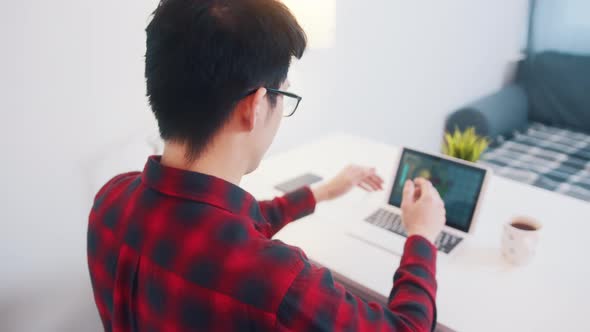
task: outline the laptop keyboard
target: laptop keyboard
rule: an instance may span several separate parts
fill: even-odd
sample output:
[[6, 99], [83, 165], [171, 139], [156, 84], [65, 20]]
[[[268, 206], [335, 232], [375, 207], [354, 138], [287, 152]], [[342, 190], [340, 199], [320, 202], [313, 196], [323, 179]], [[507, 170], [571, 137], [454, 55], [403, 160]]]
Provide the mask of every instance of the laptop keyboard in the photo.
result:
[[[372, 224], [402, 236], [407, 237], [407, 234], [403, 226], [401, 216], [393, 212], [384, 209], [380, 209], [364, 220]], [[435, 245], [439, 251], [449, 254], [464, 238], [459, 237], [443, 231], [437, 238], [435, 242]]]

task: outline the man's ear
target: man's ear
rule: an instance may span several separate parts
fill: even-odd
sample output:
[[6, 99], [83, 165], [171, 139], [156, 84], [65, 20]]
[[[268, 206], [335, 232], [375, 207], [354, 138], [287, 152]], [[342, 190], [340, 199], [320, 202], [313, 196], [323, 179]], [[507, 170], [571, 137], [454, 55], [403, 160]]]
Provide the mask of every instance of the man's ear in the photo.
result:
[[256, 124], [256, 121], [260, 120], [262, 108], [267, 92], [266, 88], [259, 88], [256, 92], [241, 100], [237, 107], [236, 112], [240, 123], [243, 129], [249, 131], [249, 132], [253, 130]]

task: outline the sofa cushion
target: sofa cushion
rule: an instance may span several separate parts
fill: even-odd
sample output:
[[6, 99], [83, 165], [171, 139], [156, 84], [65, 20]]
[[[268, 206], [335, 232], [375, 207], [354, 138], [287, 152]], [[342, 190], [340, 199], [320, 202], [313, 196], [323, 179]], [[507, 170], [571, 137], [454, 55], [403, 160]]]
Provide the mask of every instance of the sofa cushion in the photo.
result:
[[590, 135], [547, 126], [540, 124], [533, 124], [526, 130], [516, 134], [513, 138], [503, 143], [498, 147], [491, 149], [484, 154], [480, 162], [494, 169], [495, 174], [590, 202]]
[[530, 107], [529, 120], [546, 124], [590, 133], [590, 56], [572, 55], [554, 52], [545, 52], [531, 57], [523, 63], [521, 74], [529, 100]]

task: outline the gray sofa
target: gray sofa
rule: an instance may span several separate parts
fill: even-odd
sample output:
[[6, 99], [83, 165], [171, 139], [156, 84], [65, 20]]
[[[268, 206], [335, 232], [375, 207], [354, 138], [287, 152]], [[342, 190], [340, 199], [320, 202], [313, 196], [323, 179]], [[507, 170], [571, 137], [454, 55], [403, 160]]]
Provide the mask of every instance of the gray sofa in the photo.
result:
[[550, 190], [555, 191], [581, 199], [590, 201], [590, 56], [577, 55], [555, 52], [543, 52], [530, 56], [519, 64], [515, 82], [496, 93], [468, 105], [451, 114], [448, 118], [445, 126], [447, 131], [475, 126], [478, 134], [489, 137], [493, 142], [491, 149], [483, 155], [482, 162], [494, 168], [498, 174]]

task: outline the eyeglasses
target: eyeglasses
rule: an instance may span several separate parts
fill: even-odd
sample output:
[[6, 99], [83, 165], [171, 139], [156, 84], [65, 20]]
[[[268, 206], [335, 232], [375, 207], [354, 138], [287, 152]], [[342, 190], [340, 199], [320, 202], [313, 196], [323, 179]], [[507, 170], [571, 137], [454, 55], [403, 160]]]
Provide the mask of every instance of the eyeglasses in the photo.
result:
[[[282, 98], [283, 104], [283, 117], [290, 117], [294, 115], [302, 99], [302, 97], [292, 93], [276, 89], [266, 88], [268, 93], [277, 94], [284, 97]], [[258, 90], [254, 90], [243, 96], [246, 97], [253, 94]]]

